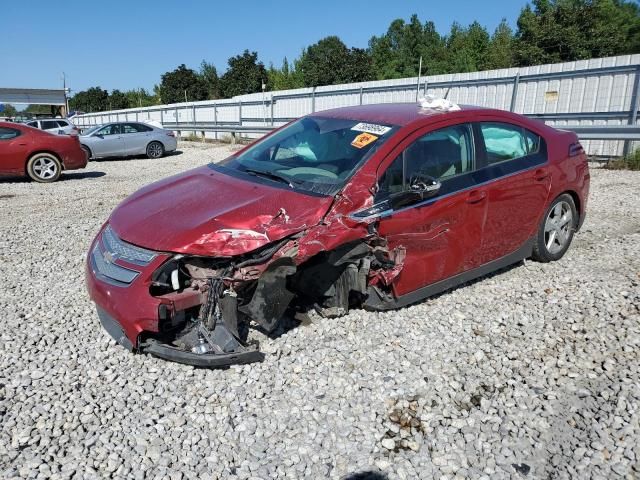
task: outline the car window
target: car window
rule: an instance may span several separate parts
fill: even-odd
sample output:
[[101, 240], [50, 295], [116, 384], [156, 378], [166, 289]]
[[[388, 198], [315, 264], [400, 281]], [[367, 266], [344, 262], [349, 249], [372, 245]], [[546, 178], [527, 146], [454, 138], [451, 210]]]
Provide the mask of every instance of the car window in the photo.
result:
[[392, 163], [379, 180], [377, 199], [385, 199], [388, 195], [405, 190], [417, 176], [426, 175], [442, 182], [464, 173], [472, 171], [475, 167], [473, 141], [470, 125], [465, 124], [444, 128], [427, 134], [421, 137], [404, 150]]
[[120, 134], [120, 125], [116, 124], [112, 124], [114, 125], [108, 125], [104, 127], [97, 132], [97, 135], [101, 135], [105, 136], [112, 135]]
[[31, 122], [27, 123], [27, 125], [35, 128], [38, 128], [38, 124], [35, 120], [34, 122]]
[[56, 121], [59, 127], [65, 128], [69, 126], [69, 125], [66, 121], [62, 120], [58, 120]]
[[43, 130], [52, 129], [58, 129], [59, 127], [57, 122], [55, 121], [41, 121], [41, 127]]
[[540, 141], [540, 137], [518, 126], [503, 123], [491, 122], [481, 122], [480, 127], [484, 141], [487, 157], [487, 162], [489, 165], [505, 161], [524, 157], [539, 150]]
[[142, 124], [136, 124], [138, 123], [134, 124], [130, 124], [132, 125], [136, 128], [137, 128], [139, 132], [149, 132], [153, 130], [150, 126]]
[[124, 134], [135, 133], [139, 133], [144, 131], [146, 131], [141, 128], [143, 126], [139, 124], [132, 124], [128, 123], [121, 126], [122, 127], [122, 131]]
[[20, 135], [20, 131], [16, 129], [8, 128], [4, 127], [0, 127], [0, 140], [9, 140], [17, 137]]

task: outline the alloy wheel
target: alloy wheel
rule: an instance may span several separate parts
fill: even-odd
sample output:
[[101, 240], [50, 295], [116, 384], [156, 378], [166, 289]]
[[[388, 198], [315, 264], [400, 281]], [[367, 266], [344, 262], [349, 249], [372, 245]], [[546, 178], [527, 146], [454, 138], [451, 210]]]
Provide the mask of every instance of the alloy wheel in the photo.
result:
[[43, 180], [48, 180], [54, 177], [58, 172], [58, 167], [56, 163], [53, 159], [46, 157], [42, 157], [35, 160], [32, 169], [34, 174]]
[[563, 250], [567, 245], [571, 237], [571, 230], [573, 226], [573, 215], [571, 206], [565, 201], [559, 201], [550, 211], [545, 222], [544, 233], [544, 240], [547, 251], [554, 255]]

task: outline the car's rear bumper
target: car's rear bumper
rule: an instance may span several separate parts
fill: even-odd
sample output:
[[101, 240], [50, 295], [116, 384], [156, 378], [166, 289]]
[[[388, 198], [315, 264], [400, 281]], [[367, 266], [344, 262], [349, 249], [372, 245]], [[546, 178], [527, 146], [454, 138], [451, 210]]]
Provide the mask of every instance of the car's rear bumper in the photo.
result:
[[83, 149], [78, 145], [78, 147], [68, 151], [63, 154], [62, 162], [65, 170], [73, 170], [85, 168], [87, 166], [88, 160], [86, 155]]

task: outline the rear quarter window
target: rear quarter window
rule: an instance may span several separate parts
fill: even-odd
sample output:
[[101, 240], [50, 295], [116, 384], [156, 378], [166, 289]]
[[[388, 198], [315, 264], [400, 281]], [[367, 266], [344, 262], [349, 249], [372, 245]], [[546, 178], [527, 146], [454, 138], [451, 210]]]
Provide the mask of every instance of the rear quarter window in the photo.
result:
[[505, 161], [521, 158], [535, 153], [539, 151], [541, 141], [540, 136], [520, 126], [496, 122], [481, 122], [480, 126], [487, 156], [487, 162], [489, 165]]
[[19, 130], [10, 128], [2, 127], [0, 127], [0, 140], [9, 140], [18, 137], [21, 133]]

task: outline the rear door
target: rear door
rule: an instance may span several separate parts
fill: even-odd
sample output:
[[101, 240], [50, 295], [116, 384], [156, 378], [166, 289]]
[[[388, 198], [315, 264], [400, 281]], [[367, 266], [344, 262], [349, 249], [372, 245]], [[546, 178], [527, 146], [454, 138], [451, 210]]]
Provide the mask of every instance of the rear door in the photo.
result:
[[152, 130], [151, 128], [141, 124], [135, 123], [127, 123], [122, 124], [126, 155], [136, 155], [146, 153], [146, 147], [150, 140], [150, 134]]
[[[431, 127], [419, 131], [400, 144], [392, 155], [398, 155], [384, 172], [379, 174], [379, 189], [376, 195], [374, 208], [386, 210], [381, 216], [378, 227], [380, 236], [387, 239], [391, 250], [397, 249], [406, 251], [404, 267], [392, 284], [395, 296], [401, 296], [469, 269], [468, 258], [475, 255], [481, 244], [482, 226], [486, 208], [486, 202], [482, 192], [474, 188], [475, 150], [471, 124], [462, 123], [435, 130]], [[385, 204], [390, 195], [406, 188], [416, 174], [428, 175], [440, 181], [442, 185], [438, 194], [430, 199], [394, 210], [389, 204]]]
[[25, 174], [25, 164], [27, 155], [29, 151], [29, 136], [17, 129], [6, 127], [0, 127], [0, 174], [4, 175]]
[[550, 172], [548, 168], [546, 145], [541, 137], [519, 125], [498, 121], [487, 121], [474, 123], [474, 131], [480, 140], [479, 159], [482, 167], [478, 172], [479, 180], [485, 182], [488, 198], [488, 207], [481, 247], [474, 262], [478, 264], [486, 263], [514, 252], [524, 245], [535, 233], [549, 194], [551, 182]]
[[125, 146], [120, 124], [110, 124], [100, 129], [92, 136], [93, 140], [90, 145], [94, 157], [122, 156], [125, 155]]

